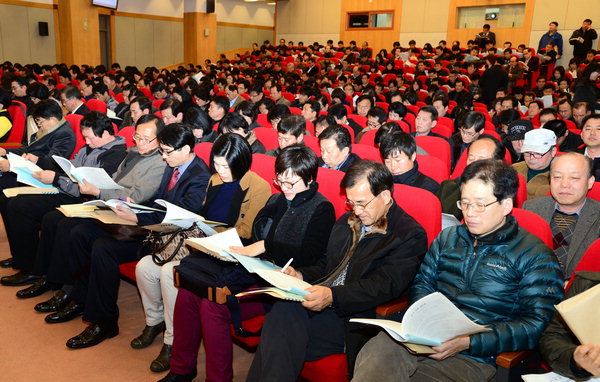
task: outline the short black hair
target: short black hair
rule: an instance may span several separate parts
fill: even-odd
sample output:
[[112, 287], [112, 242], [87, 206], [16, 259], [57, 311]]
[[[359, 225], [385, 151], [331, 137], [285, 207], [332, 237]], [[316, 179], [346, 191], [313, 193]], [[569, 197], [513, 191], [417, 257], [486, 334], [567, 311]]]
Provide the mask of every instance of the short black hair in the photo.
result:
[[94, 85], [93, 86], [92, 92], [95, 93], [104, 94], [109, 92], [108, 88], [105, 84], [101, 83], [98, 83]]
[[219, 130], [223, 133], [231, 133], [233, 130], [242, 129], [245, 135], [249, 130], [249, 125], [247, 121], [238, 113], [227, 113], [219, 123]]
[[559, 25], [559, 23], [555, 21], [553, 21], [548, 24], [554, 24], [557, 28]]
[[504, 125], [508, 125], [512, 122], [517, 120], [521, 118], [521, 114], [515, 109], [509, 109], [502, 111], [499, 115], [499, 120], [500, 124]]
[[[37, 82], [32, 82], [34, 83], [29, 84], [27, 88], [27, 95], [41, 100], [43, 99], [47, 99], [49, 96], [49, 91], [47, 87], [41, 83]], [[7, 106], [5, 103], [5, 107]]]
[[471, 180], [476, 179], [493, 186], [493, 193], [499, 203], [506, 199], [514, 199], [518, 188], [518, 176], [515, 170], [510, 166], [498, 160], [492, 159], [485, 159], [476, 161], [468, 165], [461, 176], [459, 183], [461, 190], [464, 184]]
[[204, 101], [209, 101], [210, 99], [210, 89], [207, 88], [209, 87], [203, 86], [199, 86], [193, 90], [193, 95], [196, 97]]
[[172, 98], [169, 98], [162, 102], [160, 106], [160, 111], [166, 110], [167, 109], [171, 109], [172, 115], [176, 117], [179, 113], [183, 113], [183, 106], [181, 102], [176, 99]]
[[61, 90], [61, 94], [62, 94], [68, 99], [81, 99], [82, 97], [80, 90], [76, 87], [72, 85], [67, 86]]
[[319, 136], [319, 142], [325, 139], [334, 139], [339, 150], [342, 150], [347, 147], [351, 152], [351, 137], [349, 131], [344, 127], [340, 125], [336, 124], [325, 129], [323, 131]]
[[240, 102], [234, 109], [234, 111], [242, 115], [243, 116], [250, 118], [253, 123], [256, 119], [258, 114], [258, 110], [251, 101], [247, 100]]
[[172, 123], [165, 126], [157, 136], [159, 143], [170, 147], [177, 151], [187, 145], [190, 147], [190, 152], [193, 152], [195, 144], [195, 138], [190, 127], [182, 123]]
[[131, 100], [130, 103], [138, 103], [139, 106], [142, 111], [145, 110], [151, 110], [152, 106], [152, 103], [149, 98], [148, 98], [144, 96], [138, 96]]
[[461, 127], [467, 129], [474, 128], [475, 132], [480, 132], [484, 129], [486, 120], [485, 121], [485, 117], [482, 113], [475, 111], [470, 111], [464, 115], [464, 116], [461, 120]]
[[552, 115], [556, 118], [558, 118], [558, 112], [553, 108], [545, 108], [541, 110], [539, 114], [539, 118], [540, 118], [545, 115]]
[[291, 113], [289, 109], [286, 105], [280, 104], [276, 104], [270, 108], [268, 112], [267, 117], [268, 121], [271, 121], [278, 118], [281, 119]]
[[403, 131], [398, 123], [394, 121], [389, 121], [384, 124], [378, 129], [377, 130], [374, 139], [374, 145], [379, 146], [381, 141], [389, 134], [392, 134], [396, 132], [400, 132]]
[[379, 149], [382, 159], [384, 160], [396, 153], [404, 153], [409, 159], [416, 153], [417, 147], [415, 139], [409, 134], [402, 131], [396, 131], [391, 134], [386, 135], [379, 143]]
[[283, 174], [289, 170], [300, 177], [307, 186], [312, 181], [316, 181], [319, 166], [317, 157], [313, 150], [302, 144], [293, 144], [283, 149], [276, 158], [275, 165], [275, 173], [278, 175]]
[[160, 132], [161, 132], [165, 125], [163, 120], [157, 116], [153, 114], [144, 114], [137, 120], [136, 127], [142, 124], [153, 122], [155, 125], [156, 129], [156, 133], [157, 137]]
[[567, 126], [565, 120], [555, 119], [549, 121], [544, 124], [544, 129], [546, 129], [550, 130], [554, 132], [557, 138], [564, 136], [567, 131]]
[[277, 132], [284, 134], [291, 134], [297, 138], [305, 134], [306, 130], [306, 122], [303, 117], [299, 115], [295, 115], [291, 114], [284, 117], [280, 121], [277, 126]]
[[199, 107], [195, 106], [191, 106], [185, 113], [183, 117], [183, 122], [189, 125], [192, 130], [197, 129], [202, 130], [204, 136], [212, 132], [212, 128], [208, 114], [203, 110]]
[[318, 101], [312, 100], [310, 100], [306, 102], [305, 105], [309, 105], [312, 111], [318, 115], [321, 110], [321, 105]]
[[48, 119], [53, 117], [59, 120], [62, 120], [63, 116], [61, 108], [54, 100], [45, 99], [32, 106], [31, 111], [31, 115], [34, 119], [39, 118]]
[[151, 92], [154, 93], [160, 91], [168, 91], [166, 86], [163, 82], [159, 81], [151, 85]]
[[82, 118], [80, 125], [81, 130], [89, 128], [92, 129], [93, 134], [97, 137], [101, 137], [106, 130], [110, 135], [114, 135], [114, 130], [111, 119], [105, 114], [101, 113], [97, 111], [91, 111]]
[[347, 117], [348, 113], [346, 108], [344, 104], [336, 104], [332, 106], [331, 106], [328, 111], [328, 115], [334, 118], [339, 120], [345, 118], [343, 117]]
[[374, 102], [373, 98], [371, 96], [364, 94], [363, 94], [356, 99], [355, 105], [358, 105], [358, 103], [363, 101], [364, 100], [369, 100], [370, 104], [370, 108], [371, 108], [375, 105]]
[[377, 119], [380, 124], [382, 124], [386, 122], [388, 118], [388, 115], [384, 109], [380, 107], [376, 106], [371, 108], [367, 114], [367, 118], [369, 117], [373, 117]]
[[[11, 93], [7, 90], [1, 87], [0, 88], [0, 105], [2, 105], [2, 109], [5, 109], [9, 107], [11, 103]], [[40, 85], [44, 87], [46, 86], [42, 85]]]
[[405, 117], [407, 113], [407, 109], [405, 105], [400, 102], [392, 102], [389, 106], [388, 111], [388, 115], [392, 112], [396, 113], [399, 117], [403, 118]]
[[215, 172], [214, 161], [214, 157], [216, 156], [225, 158], [229, 166], [234, 180], [239, 180], [249, 171], [252, 163], [252, 152], [249, 144], [246, 139], [235, 133], [225, 133], [219, 136], [212, 146], [210, 159], [211, 169]]
[[[502, 161], [505, 157], [506, 151], [506, 149], [500, 140], [496, 139], [494, 136], [487, 134], [481, 134], [475, 141], [485, 140], [489, 140], [493, 143], [495, 147], [492, 156], [493, 159]], [[470, 148], [472, 144], [467, 148], [467, 153]]]
[[227, 113], [229, 109], [229, 101], [227, 97], [225, 96], [216, 96], [210, 101], [216, 106], [222, 109]]
[[421, 112], [425, 112], [430, 114], [431, 116], [431, 120], [433, 121], [437, 121], [438, 117], [438, 113], [436, 108], [431, 105], [427, 105], [425, 106], [424, 106], [419, 109], [419, 113]]
[[14, 77], [13, 77], [11, 82], [18, 82], [16, 83], [20, 86], [28, 86], [29, 83], [29, 79], [27, 77], [23, 76], [16, 76]]
[[369, 184], [371, 193], [376, 196], [387, 190], [393, 193], [394, 184], [392, 175], [385, 165], [380, 162], [361, 160], [356, 162], [348, 169], [341, 182], [340, 187], [346, 189], [354, 187], [359, 181], [366, 178]]
[[582, 121], [582, 127], [583, 125], [584, 127], [588, 120], [593, 119], [600, 119], [600, 114], [596, 113], [593, 113], [585, 117]]

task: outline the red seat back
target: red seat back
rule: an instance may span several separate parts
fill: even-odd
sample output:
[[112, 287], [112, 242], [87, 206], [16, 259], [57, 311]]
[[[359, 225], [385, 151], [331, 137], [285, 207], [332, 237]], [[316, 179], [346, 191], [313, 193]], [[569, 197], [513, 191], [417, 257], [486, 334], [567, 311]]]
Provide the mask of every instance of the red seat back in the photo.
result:
[[547, 222], [540, 216], [530, 211], [517, 208], [513, 208], [511, 214], [516, 218], [519, 225], [522, 228], [541, 239], [548, 247], [553, 248], [553, 241], [551, 228]]
[[19, 101], [12, 101], [11, 105], [6, 108], [11, 118], [12, 123], [12, 127], [6, 141], [8, 143], [23, 143], [24, 133], [25, 133], [26, 119], [27, 106], [23, 103]]
[[419, 136], [415, 138], [417, 145], [427, 152], [430, 155], [437, 157], [443, 161], [447, 166], [450, 170], [451, 160], [450, 145], [445, 139], [437, 137], [427, 136]]
[[256, 135], [257, 139], [265, 146], [266, 150], [271, 150], [279, 147], [278, 138], [278, 132], [272, 128], [260, 127], [252, 130]]
[[250, 169], [257, 174], [262, 178], [270, 184], [272, 193], [278, 193], [282, 191], [274, 184], [273, 180], [276, 176], [275, 169], [275, 162], [276, 158], [268, 155], [256, 153], [251, 156], [253, 157], [251, 167]]
[[383, 163], [379, 150], [374, 147], [370, 145], [362, 144], [352, 144], [352, 152], [359, 156], [362, 160], [370, 160], [378, 162]]
[[134, 142], [133, 137], [135, 134], [135, 127], [133, 126], [127, 126], [125, 127], [124, 127], [116, 133], [118, 135], [124, 138], [125, 138], [126, 144], [128, 148], [136, 145], [135, 140]]
[[103, 101], [96, 99], [92, 98], [86, 102], [86, 106], [91, 110], [89, 111], [97, 111], [101, 113], [106, 114], [107, 110], [107, 105]]
[[213, 143], [209, 142], [202, 142], [195, 145], [194, 150], [195, 154], [204, 161], [206, 165], [210, 168], [210, 159]]
[[363, 128], [366, 128], [368, 120], [367, 117], [361, 116], [356, 114], [355, 114], [348, 115], [347, 119], [351, 119]]
[[517, 174], [518, 176], [519, 184], [517, 192], [515, 199], [515, 207], [520, 208], [527, 199], [528, 198], [527, 191], [527, 184], [526, 180], [523, 175], [519, 174]]
[[[596, 239], [588, 248], [575, 268], [573, 272], [586, 271], [600, 272], [600, 239]], [[577, 274], [573, 273], [565, 289], [566, 289], [567, 291], [576, 275]]]
[[294, 107], [289, 107], [290, 113], [296, 115], [302, 115], [302, 110], [300, 108]]
[[397, 204], [419, 223], [422, 225], [427, 234], [428, 244], [429, 246], [441, 230], [441, 204], [438, 198], [430, 192], [419, 188], [399, 184], [395, 184], [394, 189], [393, 196]]
[[437, 182], [440, 183], [445, 180], [449, 179], [449, 170], [445, 164], [439, 158], [429, 155], [417, 155], [417, 162], [419, 166], [419, 171], [425, 175], [429, 176]]
[[319, 187], [319, 192], [329, 200], [333, 204], [336, 215], [336, 219], [343, 215], [347, 211], [345, 202], [346, 202], [345, 194], [340, 187], [341, 181], [345, 174], [340, 171], [321, 167], [318, 171], [317, 180]]
[[267, 114], [259, 113], [256, 120], [259, 125], [263, 127], [272, 129], [272, 124], [268, 121]]
[[305, 362], [301, 373], [301, 377], [308, 381], [315, 382], [348, 382], [347, 371], [347, 362], [345, 354], [333, 354], [315, 361]]
[[360, 140], [360, 144], [363, 145], [368, 146], [375, 147], [375, 142], [374, 142], [378, 129], [374, 129], [368, 131], [363, 134]]
[[152, 102], [152, 106], [157, 107], [155, 108], [160, 109], [160, 107], [165, 100], [166, 99], [156, 99]]
[[600, 201], [600, 182], [594, 182], [594, 184], [592, 188], [588, 191], [588, 197], [597, 201]]
[[317, 138], [312, 135], [306, 135], [303, 137], [303, 141], [305, 145], [314, 151], [318, 158], [321, 156], [320, 147], [318, 138]]
[[85, 145], [85, 140], [82, 135], [81, 132], [80, 124], [83, 117], [82, 115], [70, 114], [66, 114], [65, 118], [70, 124], [73, 131], [74, 131], [76, 138], [76, 146], [74, 151], [69, 159], [72, 159], [77, 152]]

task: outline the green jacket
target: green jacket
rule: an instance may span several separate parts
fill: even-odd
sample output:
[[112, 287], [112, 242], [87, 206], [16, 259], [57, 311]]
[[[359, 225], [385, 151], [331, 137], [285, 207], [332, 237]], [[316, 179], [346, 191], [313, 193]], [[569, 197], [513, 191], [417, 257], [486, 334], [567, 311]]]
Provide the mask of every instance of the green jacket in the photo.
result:
[[[589, 378], [591, 374], [578, 366], [573, 359], [573, 355], [576, 348], [580, 343], [568, 327], [558, 312], [554, 316], [551, 322], [544, 332], [540, 340], [540, 351], [544, 359], [555, 372], [572, 379], [583, 380]], [[565, 295], [565, 299], [572, 297], [587, 290], [600, 283], [600, 272], [594, 272], [583, 271], [575, 272], [576, 276], [571, 286]]]
[[[542, 173], [537, 175], [531, 179], [527, 183], [527, 193], [528, 199], [532, 199], [545, 196], [549, 193], [550, 189], [549, 178], [549, 171]], [[514, 164], [512, 166], [519, 174], [523, 175], [526, 180], [528, 179], [528, 168], [526, 162], [522, 161]]]

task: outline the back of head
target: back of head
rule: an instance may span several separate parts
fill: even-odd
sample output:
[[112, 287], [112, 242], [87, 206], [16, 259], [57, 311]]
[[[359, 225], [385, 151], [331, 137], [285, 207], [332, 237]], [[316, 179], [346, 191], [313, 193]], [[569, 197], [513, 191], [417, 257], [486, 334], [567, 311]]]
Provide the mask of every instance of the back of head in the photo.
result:
[[516, 172], [512, 167], [505, 164], [500, 161], [493, 159], [485, 159], [473, 162], [466, 167], [461, 177], [459, 183], [462, 190], [464, 184], [472, 180], [478, 180], [486, 184], [492, 185], [494, 195], [498, 202], [508, 199], [514, 199], [518, 188], [518, 177]]
[[236, 130], [242, 129], [244, 133], [248, 133], [249, 129], [249, 126], [246, 120], [240, 114], [236, 113], [227, 113], [219, 123], [219, 130], [224, 133], [230, 133]]
[[348, 116], [346, 107], [342, 104], [335, 104], [329, 108], [328, 113], [329, 115], [338, 120], [340, 120]]
[[105, 114], [101, 113], [97, 111], [91, 111], [82, 118], [80, 125], [81, 130], [89, 128], [92, 129], [93, 133], [96, 137], [101, 137], [106, 130], [110, 135], [114, 135], [114, 130], [111, 119]]
[[95, 94], [96, 93], [101, 94], [103, 95], [108, 93], [109, 91], [107, 86], [103, 83], [98, 83], [94, 85], [93, 86], [92, 92]]
[[367, 114], [367, 117], [372, 117], [377, 119], [380, 124], [384, 124], [388, 117], [388, 115], [384, 109], [380, 107], [376, 106], [372, 108], [371, 108]]
[[232, 133], [224, 133], [215, 141], [212, 147], [210, 161], [213, 172], [215, 171], [214, 162], [214, 157], [224, 157], [229, 165], [234, 180], [239, 180], [249, 171], [252, 163], [252, 154], [250, 146], [246, 140], [238, 134]]
[[284, 175], [288, 170], [302, 178], [303, 182], [308, 185], [311, 181], [316, 181], [318, 170], [318, 159], [313, 150], [304, 145], [295, 144], [286, 147], [278, 155], [275, 162], [275, 171], [277, 175]]
[[216, 96], [210, 101], [220, 108], [223, 109], [225, 113], [227, 113], [229, 109], [229, 101], [227, 97], [225, 96]]
[[565, 121], [564, 120], [554, 119], [556, 120], [551, 120], [545, 123], [544, 125], [544, 129], [546, 129], [550, 130], [554, 132], [557, 138], [564, 136], [567, 131], [567, 126]]
[[277, 132], [284, 134], [290, 134], [297, 138], [305, 134], [306, 130], [306, 122], [302, 116], [290, 114], [284, 117], [280, 121], [277, 126]]
[[393, 179], [392, 175], [386, 166], [378, 162], [361, 160], [356, 162], [348, 169], [341, 182], [340, 186], [345, 189], [348, 189], [353, 187], [363, 180], [366, 179], [369, 184], [371, 193], [375, 196], [377, 196], [382, 192], [386, 190], [393, 194]]
[[278, 118], [281, 119], [287, 115], [291, 114], [290, 110], [289, 109], [286, 105], [280, 104], [275, 104], [274, 106], [270, 108], [266, 118], [270, 121]]
[[72, 85], [67, 86], [61, 90], [61, 94], [62, 94], [68, 99], [79, 99], [83, 98], [78, 88]]
[[41, 100], [43, 99], [47, 99], [49, 96], [49, 92], [48, 88], [44, 85], [38, 82], [34, 82], [30, 84], [29, 84], [27, 88], [27, 95], [33, 98], [36, 98]]
[[195, 138], [190, 128], [186, 125], [182, 123], [172, 123], [165, 126], [157, 135], [157, 139], [160, 144], [171, 147], [175, 150], [178, 150], [187, 145], [192, 153], [195, 145]]
[[209, 119], [208, 114], [199, 107], [194, 106], [189, 108], [185, 113], [183, 117], [183, 122], [189, 125], [193, 129], [199, 129], [203, 131], [203, 136], [209, 134], [212, 129]]
[[54, 101], [49, 99], [45, 99], [34, 105], [30, 110], [30, 114], [34, 119], [39, 118], [45, 119], [54, 118], [58, 119], [60, 121], [63, 117], [62, 111], [59, 105]]

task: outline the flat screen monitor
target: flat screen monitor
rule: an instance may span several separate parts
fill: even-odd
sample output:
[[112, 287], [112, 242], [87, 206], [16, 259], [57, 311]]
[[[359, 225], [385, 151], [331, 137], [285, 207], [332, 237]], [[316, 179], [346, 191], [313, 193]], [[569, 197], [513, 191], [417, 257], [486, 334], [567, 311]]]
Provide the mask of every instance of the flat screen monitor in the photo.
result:
[[112, 9], [117, 9], [118, 4], [118, 0], [92, 0], [92, 5], [109, 8]]

